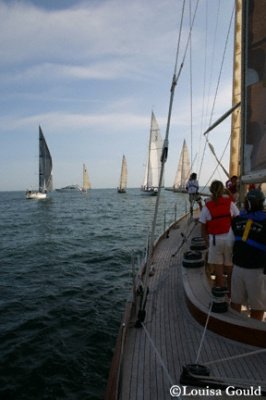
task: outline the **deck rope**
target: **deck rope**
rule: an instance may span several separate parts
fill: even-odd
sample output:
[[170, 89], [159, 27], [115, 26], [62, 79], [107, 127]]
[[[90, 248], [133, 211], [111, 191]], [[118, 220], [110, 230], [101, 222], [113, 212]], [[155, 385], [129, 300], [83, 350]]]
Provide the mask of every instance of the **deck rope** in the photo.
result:
[[[160, 364], [163, 369], [168, 380], [171, 386], [174, 386], [174, 382], [171, 376], [170, 375], [166, 365], [163, 360], [159, 352], [156, 347], [154, 342], [151, 337], [144, 323], [141, 323], [143, 329], [151, 346], [155, 353], [158, 358]], [[183, 399], [179, 396], [176, 396], [177, 399], [181, 400]]]
[[[260, 350], [255, 350], [253, 351], [240, 354], [233, 356], [231, 356], [214, 360], [202, 363], [201, 364], [205, 366], [207, 366], [224, 362], [243, 358], [251, 356], [258, 354], [265, 353], [266, 349], [258, 349]], [[197, 364], [199, 359], [202, 348], [206, 335], [208, 323], [212, 312], [212, 308], [213, 300], [210, 304], [210, 305], [206, 321], [201, 339], [196, 359], [195, 363]], [[217, 377], [205, 376], [205, 379], [217, 379]], [[246, 380], [244, 380], [238, 379], [237, 382], [246, 382]], [[225, 378], [219, 377], [219, 379], [228, 379], [228, 377]], [[250, 382], [254, 385], [255, 381]], [[199, 375], [195, 377], [199, 378]], [[260, 380], [259, 383], [261, 383]]]
[[[232, 356], [214, 360], [207, 362], [202, 363], [202, 365], [207, 366], [214, 364], [221, 363], [227, 361], [238, 359], [258, 354], [265, 353], [266, 349], [260, 349], [258, 350], [257, 350]], [[206, 321], [201, 339], [195, 363], [197, 364], [198, 363], [203, 344], [206, 336], [207, 328], [212, 311], [212, 309], [213, 301], [211, 301], [208, 312]]]
[[190, 376], [199, 379], [204, 380], [206, 384], [210, 383], [211, 384], [221, 384], [230, 386], [230, 384], [241, 384], [242, 387], [247, 387], [254, 386], [254, 383], [255, 384], [262, 387], [263, 389], [265, 386], [265, 381], [261, 381], [257, 380], [247, 381], [247, 379], [243, 378], [234, 378], [226, 376], [218, 376], [220, 377], [209, 375], [200, 375], [192, 374], [191, 372]]
[[265, 353], [266, 351], [266, 349], [260, 349], [258, 350], [257, 350], [232, 356], [220, 359], [218, 359], [204, 363], [202, 364], [205, 365], [205, 366], [217, 363], [225, 362], [226, 361], [233, 360], [246, 357], [255, 355], [256, 354]]
[[[226, 377], [219, 376], [219, 377], [208, 375], [209, 376], [201, 375], [197, 375], [191, 374], [192, 377], [199, 379], [203, 379], [207, 381], [211, 381], [211, 383], [223, 383], [220, 381], [224, 381], [227, 384], [231, 383], [234, 384], [238, 383], [246, 387], [256, 384], [261, 386], [265, 385], [265, 381], [261, 381], [257, 380], [247, 381], [247, 379], [238, 378]], [[201, 363], [201, 365], [207, 366], [224, 362], [238, 359], [251, 356], [258, 354], [265, 353], [266, 349], [257, 350], [224, 358], [214, 360], [207, 362]], [[211, 314], [212, 302], [209, 310], [201, 341], [196, 360], [196, 364], [198, 361], [206, 333], [208, 322]]]
[[211, 313], [213, 302], [214, 301], [211, 301], [207, 317], [206, 322], [205, 324], [203, 333], [201, 339], [198, 351], [195, 363], [199, 363], [198, 362], [202, 348], [204, 340], [205, 340], [206, 333], [209, 320]]

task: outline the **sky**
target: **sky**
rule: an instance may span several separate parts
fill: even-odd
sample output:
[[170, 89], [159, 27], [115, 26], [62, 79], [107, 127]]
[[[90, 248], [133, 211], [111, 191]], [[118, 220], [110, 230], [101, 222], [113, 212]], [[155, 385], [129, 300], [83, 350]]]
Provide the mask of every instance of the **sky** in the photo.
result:
[[[35, 189], [38, 183], [38, 127], [41, 126], [53, 159], [54, 188], [58, 188], [66, 185], [82, 183], [82, 164], [86, 163], [93, 188], [112, 188], [118, 185], [123, 153], [126, 157], [128, 166], [128, 187], [140, 187], [143, 181], [147, 153], [151, 111], [155, 113], [163, 138], [165, 134], [169, 105], [171, 84], [174, 71], [183, 0], [27, 0], [8, 1], [0, 0], [0, 191]], [[235, 0], [200, 0], [193, 28], [191, 42], [180, 78], [177, 83], [170, 126], [168, 159], [165, 168], [165, 186], [173, 186], [183, 139], [187, 141], [196, 172], [200, 169], [201, 161], [200, 150], [205, 147], [202, 130], [231, 107], [232, 86], [232, 49], [233, 27], [230, 32], [222, 72], [220, 70], [229, 23]], [[189, 31], [189, 8], [193, 16], [197, 0], [187, 0], [177, 65], [177, 72], [183, 58]], [[230, 121], [225, 121], [209, 138], [220, 155], [230, 133]], [[212, 155], [206, 151], [207, 162], [200, 175], [200, 184], [204, 186], [210, 177], [210, 172], [216, 164]], [[221, 74], [215, 105], [213, 101], [219, 74]], [[218, 171], [214, 177], [224, 180], [224, 175]], [[215, 48], [211, 41], [215, 36], [219, 44]], [[206, 11], [212, 18], [212, 22], [207, 22]], [[188, 83], [191, 75], [193, 92]], [[211, 117], [207, 109], [213, 110]], [[226, 168], [229, 161], [224, 158]]]

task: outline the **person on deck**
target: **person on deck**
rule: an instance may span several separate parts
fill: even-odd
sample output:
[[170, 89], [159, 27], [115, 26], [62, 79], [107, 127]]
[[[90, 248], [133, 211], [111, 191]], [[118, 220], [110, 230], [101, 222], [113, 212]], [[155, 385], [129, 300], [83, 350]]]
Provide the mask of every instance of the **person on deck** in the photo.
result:
[[232, 198], [235, 203], [238, 200], [239, 196], [238, 179], [239, 178], [235, 175], [234, 175], [226, 182], [225, 186], [228, 193]]
[[239, 211], [232, 199], [224, 194], [224, 186], [221, 181], [215, 180], [210, 185], [211, 198], [202, 209], [199, 220], [201, 224], [201, 233], [209, 248], [208, 253], [208, 263], [212, 264], [216, 278], [215, 283], [215, 287], [225, 287], [225, 279], [224, 275], [227, 275], [227, 287], [230, 296], [232, 267], [232, 253], [234, 241], [234, 237], [231, 225], [232, 217], [239, 215]]
[[232, 226], [235, 237], [235, 241], [233, 249], [233, 265], [234, 263], [232, 278], [232, 299], [231, 307], [241, 313], [241, 305], [247, 305], [250, 309], [250, 317], [255, 319], [262, 320], [266, 307], [266, 213], [263, 209], [263, 205], [265, 198], [263, 192], [259, 189], [253, 189], [247, 193], [245, 201], [245, 211], [241, 212], [239, 216], [233, 220]]
[[201, 197], [198, 192], [199, 190], [199, 184], [197, 179], [197, 175], [196, 173], [192, 173], [186, 185], [186, 189], [189, 195], [190, 209], [191, 216], [193, 213], [193, 206], [195, 202], [197, 202], [201, 211], [202, 208]]

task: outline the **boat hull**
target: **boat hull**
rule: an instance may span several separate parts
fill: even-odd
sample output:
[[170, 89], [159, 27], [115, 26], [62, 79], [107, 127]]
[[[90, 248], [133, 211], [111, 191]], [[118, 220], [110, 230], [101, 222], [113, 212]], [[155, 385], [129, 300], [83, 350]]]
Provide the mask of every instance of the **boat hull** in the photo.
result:
[[158, 188], [149, 187], [147, 188], [142, 187], [141, 190], [142, 193], [145, 194], [153, 196], [156, 196], [158, 193]]
[[47, 194], [45, 193], [40, 192], [36, 191], [27, 191], [26, 194], [26, 199], [33, 199], [38, 200], [45, 199], [47, 198]]
[[81, 189], [78, 185], [70, 185], [65, 187], [57, 189], [55, 190], [58, 192], [69, 193], [85, 191], [87, 190], [83, 189], [85, 190]]
[[173, 188], [172, 191], [176, 193], [182, 193], [187, 194], [188, 193], [186, 189], [177, 189]]

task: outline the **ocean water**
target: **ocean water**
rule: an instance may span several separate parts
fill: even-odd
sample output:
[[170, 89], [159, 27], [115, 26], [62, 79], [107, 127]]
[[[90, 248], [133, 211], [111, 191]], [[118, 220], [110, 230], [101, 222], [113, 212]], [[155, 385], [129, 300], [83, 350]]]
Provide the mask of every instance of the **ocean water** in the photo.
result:
[[[40, 201], [26, 200], [23, 192], [0, 192], [0, 389], [0, 397], [5, 400], [39, 400], [43, 399], [86, 400], [98, 400], [103, 399], [115, 342], [126, 301], [131, 296], [132, 280], [131, 258], [133, 251], [136, 258], [142, 258], [151, 226], [156, 198], [143, 195], [139, 189], [129, 189], [126, 194], [118, 194], [115, 189], [92, 189], [88, 194], [51, 192], [49, 199]], [[187, 209], [187, 195], [162, 190], [156, 235]]]

